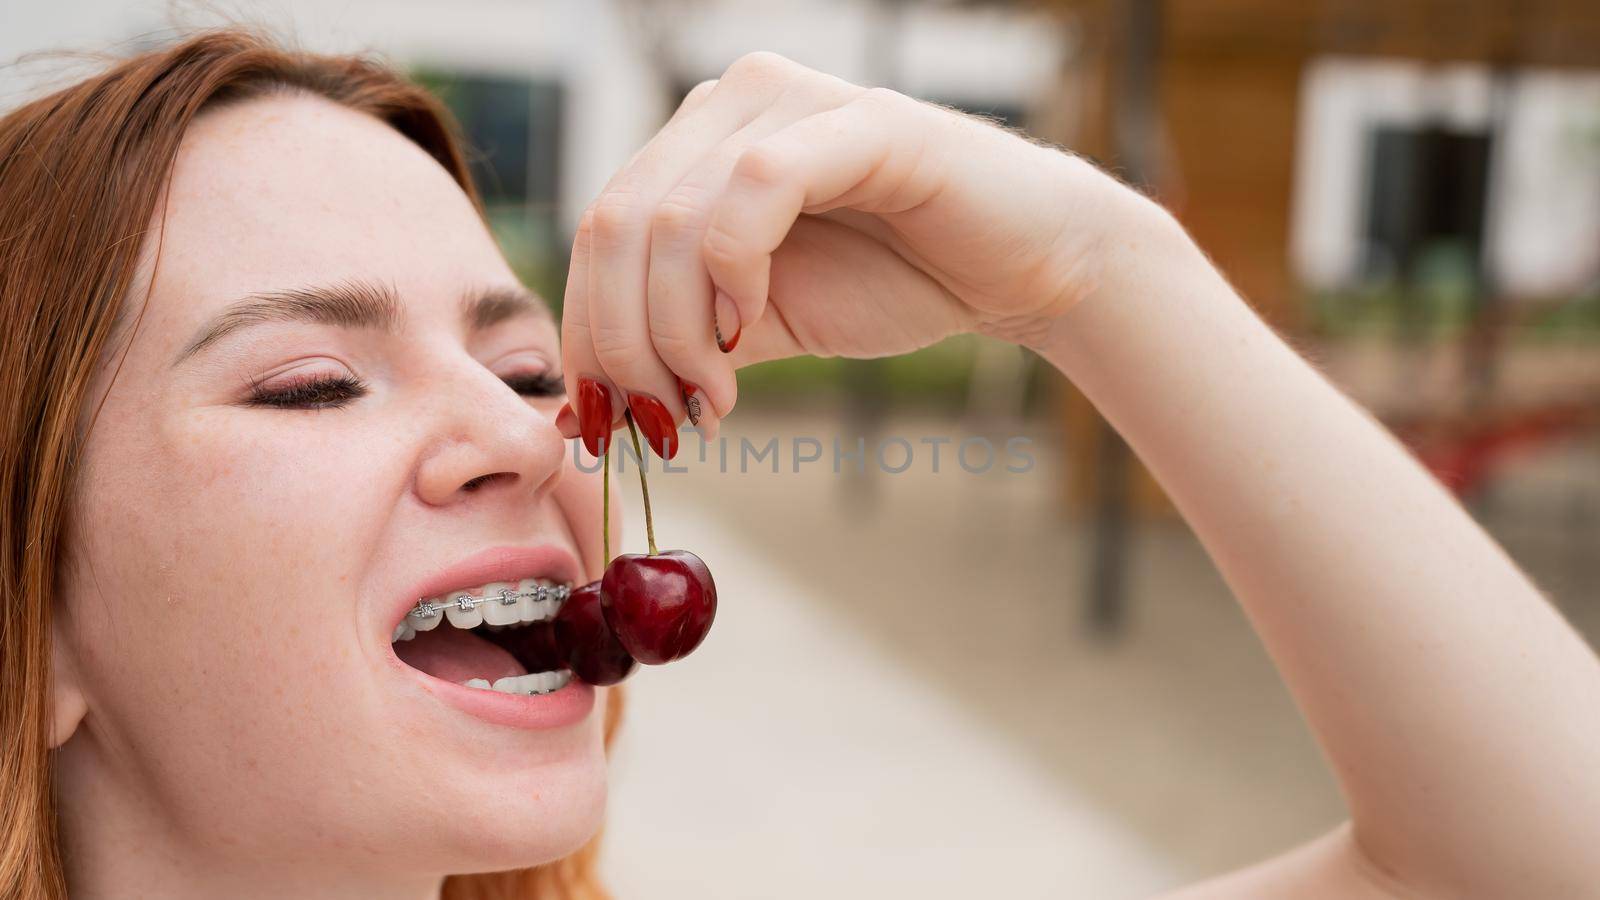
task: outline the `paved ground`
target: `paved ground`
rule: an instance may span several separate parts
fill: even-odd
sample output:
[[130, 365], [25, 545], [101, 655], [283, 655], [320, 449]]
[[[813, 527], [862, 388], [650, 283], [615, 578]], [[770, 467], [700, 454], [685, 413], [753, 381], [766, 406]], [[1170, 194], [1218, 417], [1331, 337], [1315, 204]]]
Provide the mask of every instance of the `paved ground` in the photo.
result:
[[[653, 478], [662, 543], [701, 552], [718, 577], [724, 605], [708, 644], [688, 661], [636, 675], [626, 736], [618, 754], [608, 861], [623, 897], [1133, 897], [1260, 858], [1311, 837], [1344, 818], [1337, 789], [1293, 704], [1215, 570], [1180, 522], [1143, 525], [1131, 550], [1131, 618], [1121, 639], [1100, 641], [1080, 626], [1085, 529], [1057, 514], [1058, 455], [1046, 433], [1033, 434], [1034, 471], [969, 475], [946, 454], [935, 476], [922, 436], [964, 434], [951, 421], [898, 420], [884, 432], [905, 437], [919, 454], [907, 472], [851, 479], [831, 472], [832, 420], [741, 414], [730, 434], [728, 473], [719, 472], [716, 447], [688, 473]], [[1600, 563], [1591, 551], [1600, 535], [1600, 448], [1589, 446], [1547, 456], [1499, 491], [1482, 510], [1493, 529], [1592, 637], [1600, 634]], [[767, 461], [740, 475], [738, 437], [780, 437], [780, 473]], [[792, 471], [793, 436], [820, 437], [824, 459]]]

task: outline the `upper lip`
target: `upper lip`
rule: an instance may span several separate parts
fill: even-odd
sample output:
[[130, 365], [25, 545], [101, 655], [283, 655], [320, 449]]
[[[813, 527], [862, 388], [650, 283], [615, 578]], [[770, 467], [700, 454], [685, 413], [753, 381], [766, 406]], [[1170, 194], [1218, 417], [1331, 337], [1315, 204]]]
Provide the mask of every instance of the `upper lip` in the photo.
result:
[[475, 553], [423, 578], [398, 600], [396, 608], [391, 611], [390, 629], [398, 624], [421, 599], [435, 597], [452, 591], [475, 588], [491, 582], [512, 582], [525, 578], [545, 578], [559, 583], [576, 584], [580, 577], [580, 566], [573, 553], [555, 543], [525, 546], [498, 546]]

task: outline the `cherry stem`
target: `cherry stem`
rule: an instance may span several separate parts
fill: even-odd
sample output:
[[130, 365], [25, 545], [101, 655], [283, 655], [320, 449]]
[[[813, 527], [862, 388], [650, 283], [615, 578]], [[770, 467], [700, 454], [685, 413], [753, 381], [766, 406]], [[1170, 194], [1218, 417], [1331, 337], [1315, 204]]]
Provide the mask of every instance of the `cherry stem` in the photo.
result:
[[608, 567], [611, 557], [610, 551], [609, 508], [609, 464], [610, 444], [609, 435], [603, 440], [601, 457], [602, 467], [603, 500], [602, 523], [603, 549], [603, 565]]
[[632, 442], [639, 465], [639, 471], [649, 554], [653, 556], [658, 554], [656, 543], [653, 531], [653, 522], [645, 469], [645, 457], [643, 453], [637, 429], [630, 411], [625, 409], [624, 414], [630, 433]]

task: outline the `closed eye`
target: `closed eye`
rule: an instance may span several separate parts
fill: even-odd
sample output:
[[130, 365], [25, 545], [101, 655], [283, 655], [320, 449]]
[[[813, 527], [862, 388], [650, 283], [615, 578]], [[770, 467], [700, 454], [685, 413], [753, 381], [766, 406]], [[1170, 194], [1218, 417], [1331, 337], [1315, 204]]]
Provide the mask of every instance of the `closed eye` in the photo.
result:
[[266, 389], [252, 379], [250, 386], [250, 393], [244, 402], [250, 406], [289, 409], [310, 409], [341, 408], [368, 393], [366, 385], [358, 379], [347, 376], [297, 378], [275, 389]]
[[545, 372], [508, 376], [504, 378], [505, 383], [518, 393], [525, 396], [546, 397], [564, 396], [565, 388], [563, 377]]
[[[344, 407], [368, 393], [366, 385], [359, 380], [348, 376], [300, 378], [274, 390], [268, 390], [253, 382], [246, 405], [282, 409], [327, 409]], [[540, 372], [508, 376], [502, 379], [512, 389], [523, 396], [544, 398], [562, 396], [564, 392], [564, 381], [560, 376]]]

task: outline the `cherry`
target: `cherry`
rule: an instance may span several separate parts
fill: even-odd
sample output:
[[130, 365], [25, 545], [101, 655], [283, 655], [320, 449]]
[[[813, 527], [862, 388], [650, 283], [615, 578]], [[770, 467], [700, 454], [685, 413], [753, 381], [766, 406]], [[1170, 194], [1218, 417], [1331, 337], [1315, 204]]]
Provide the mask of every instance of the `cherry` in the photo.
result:
[[[590, 683], [607, 684], [622, 680], [636, 661], [654, 665], [680, 659], [698, 647], [710, 629], [716, 611], [716, 589], [708, 568], [698, 556], [683, 550], [657, 552], [646, 476], [641, 464], [640, 477], [649, 555], [624, 554], [610, 560], [601, 580], [574, 591], [557, 617], [557, 640], [569, 657], [573, 674]], [[602, 456], [602, 550], [606, 559], [610, 557], [609, 500], [609, 446]], [[630, 410], [623, 411], [637, 458], [643, 460], [643, 451]], [[612, 681], [597, 681], [579, 668], [581, 655], [583, 665], [598, 677], [613, 677]], [[573, 622], [563, 627], [560, 621], [572, 609]]]
[[600, 582], [591, 582], [572, 591], [553, 620], [554, 644], [576, 678], [593, 685], [609, 685], [618, 683], [628, 676], [635, 665], [635, 659], [618, 641], [608, 624], [602, 607]]
[[659, 553], [618, 555], [608, 566], [601, 581], [600, 598], [605, 617], [621, 646], [642, 664], [659, 665], [684, 657], [700, 645], [711, 627], [716, 609], [716, 588], [708, 568], [700, 558], [685, 550], [671, 550]]

